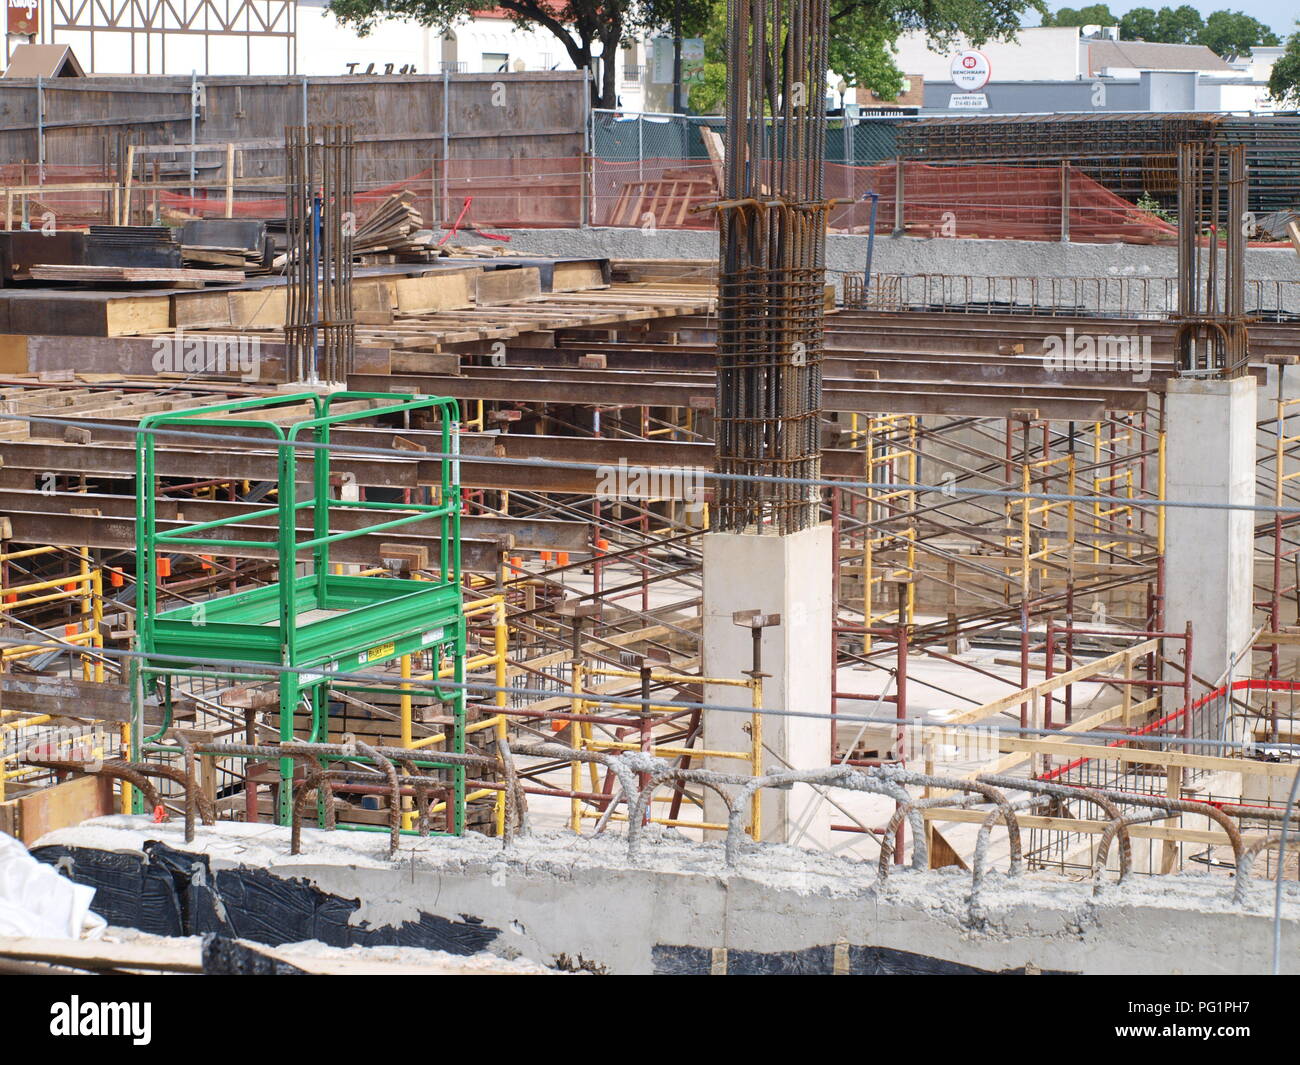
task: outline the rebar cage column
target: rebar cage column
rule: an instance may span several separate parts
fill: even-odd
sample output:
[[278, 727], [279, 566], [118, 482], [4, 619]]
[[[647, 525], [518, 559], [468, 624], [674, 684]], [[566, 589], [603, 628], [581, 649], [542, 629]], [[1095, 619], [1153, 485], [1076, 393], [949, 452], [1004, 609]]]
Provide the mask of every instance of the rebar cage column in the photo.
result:
[[287, 253], [287, 304], [284, 330], [289, 370], [298, 382], [343, 382], [354, 367], [355, 329], [352, 293], [352, 247], [356, 224], [353, 200], [354, 147], [352, 126], [289, 127], [285, 130]]
[[[826, 217], [828, 206], [824, 199], [825, 109], [828, 20], [826, 0], [728, 0], [728, 44], [727, 151], [723, 202], [719, 203], [720, 251], [715, 451], [718, 472], [746, 477], [818, 478], [820, 471], [819, 422], [821, 409]], [[784, 534], [817, 524], [820, 494], [808, 485], [724, 480], [719, 483], [713, 527], [721, 531], [773, 531]]]

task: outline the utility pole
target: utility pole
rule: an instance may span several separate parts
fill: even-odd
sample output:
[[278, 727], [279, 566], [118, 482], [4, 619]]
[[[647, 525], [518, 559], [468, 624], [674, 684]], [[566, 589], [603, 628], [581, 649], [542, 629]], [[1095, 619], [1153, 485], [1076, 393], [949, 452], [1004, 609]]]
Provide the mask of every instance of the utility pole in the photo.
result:
[[673, 7], [673, 82], [671, 111], [674, 115], [684, 113], [682, 94], [682, 36], [681, 13], [681, 0], [674, 0]]

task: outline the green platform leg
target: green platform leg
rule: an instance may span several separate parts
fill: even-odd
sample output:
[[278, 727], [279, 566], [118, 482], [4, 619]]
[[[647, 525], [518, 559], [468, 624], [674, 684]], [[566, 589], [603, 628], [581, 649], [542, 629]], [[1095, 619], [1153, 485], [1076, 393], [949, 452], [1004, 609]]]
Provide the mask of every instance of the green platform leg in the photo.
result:
[[[300, 689], [297, 673], [283, 673], [280, 679], [280, 723], [281, 743], [293, 743], [293, 727], [294, 715], [300, 696]], [[281, 784], [278, 807], [278, 823], [286, 827], [292, 822], [294, 758], [282, 757], [279, 762]]]

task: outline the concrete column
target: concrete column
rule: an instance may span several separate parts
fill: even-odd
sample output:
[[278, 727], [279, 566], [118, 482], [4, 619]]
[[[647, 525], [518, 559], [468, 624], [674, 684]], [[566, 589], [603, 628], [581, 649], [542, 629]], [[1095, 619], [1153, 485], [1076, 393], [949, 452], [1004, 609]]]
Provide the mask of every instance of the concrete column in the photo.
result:
[[[733, 623], [734, 612], [749, 610], [781, 615], [781, 624], [762, 631], [762, 660], [765, 707], [829, 715], [831, 705], [832, 533], [827, 524], [786, 536], [721, 533], [706, 534], [704, 546], [703, 668], [708, 677], [740, 678], [752, 667], [752, 632]], [[830, 723], [826, 720], [765, 715], [763, 719], [763, 770], [824, 767], [830, 763]], [[768, 841], [799, 843], [809, 829], [791, 830], [815, 795], [803, 785], [789, 791], [768, 790], [763, 799], [763, 838]], [[711, 750], [750, 750], [750, 714], [717, 709], [704, 712], [704, 740]], [[705, 685], [705, 703], [748, 708], [750, 691], [722, 685]], [[726, 820], [721, 801], [706, 790], [705, 817], [711, 822]], [[709, 759], [709, 769], [747, 773], [749, 766], [731, 759]]]
[[[1166, 629], [1181, 631], [1189, 620], [1193, 626], [1192, 672], [1211, 684], [1217, 681], [1227, 668], [1232, 656], [1241, 652], [1252, 634], [1253, 594], [1254, 514], [1248, 510], [1201, 509], [1170, 507], [1166, 516]], [[1252, 376], [1228, 380], [1177, 378], [1167, 384], [1166, 497], [1173, 502], [1252, 504], [1255, 500], [1256, 385]]]

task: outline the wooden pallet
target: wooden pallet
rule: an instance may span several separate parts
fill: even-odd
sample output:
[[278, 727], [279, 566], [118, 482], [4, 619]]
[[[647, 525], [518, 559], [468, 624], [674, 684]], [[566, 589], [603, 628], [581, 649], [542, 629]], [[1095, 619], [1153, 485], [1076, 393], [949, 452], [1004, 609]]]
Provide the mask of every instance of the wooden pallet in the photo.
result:
[[42, 281], [121, 282], [137, 283], [172, 282], [237, 283], [246, 279], [243, 270], [101, 266], [85, 265], [51, 265], [37, 264], [28, 268], [19, 278]]
[[696, 171], [675, 171], [669, 170], [659, 179], [623, 182], [609, 222], [613, 226], [644, 226], [651, 218], [656, 226], [675, 227], [683, 225], [692, 215], [691, 208], [718, 199], [717, 185], [711, 173], [702, 175]]

